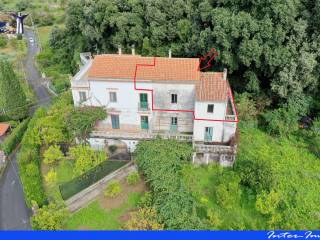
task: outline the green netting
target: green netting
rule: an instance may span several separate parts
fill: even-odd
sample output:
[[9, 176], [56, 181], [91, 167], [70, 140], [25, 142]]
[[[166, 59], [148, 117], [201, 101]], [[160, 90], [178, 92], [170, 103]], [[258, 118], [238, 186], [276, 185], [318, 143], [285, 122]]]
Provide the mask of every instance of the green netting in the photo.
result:
[[62, 184], [59, 187], [62, 197], [65, 200], [71, 197], [86, 188], [98, 181], [100, 180], [107, 175], [118, 169], [128, 163], [128, 161], [121, 161], [117, 160], [117, 161], [108, 160], [100, 164], [94, 168], [88, 171], [82, 175]]

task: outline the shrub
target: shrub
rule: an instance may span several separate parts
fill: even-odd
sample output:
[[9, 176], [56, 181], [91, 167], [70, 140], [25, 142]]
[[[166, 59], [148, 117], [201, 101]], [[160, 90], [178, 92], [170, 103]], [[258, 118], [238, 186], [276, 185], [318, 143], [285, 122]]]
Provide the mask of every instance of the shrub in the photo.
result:
[[110, 145], [108, 148], [111, 153], [114, 153], [117, 149], [118, 147], [115, 145]]
[[129, 174], [126, 179], [126, 180], [129, 185], [133, 185], [137, 184], [140, 180], [140, 176], [139, 176], [138, 172], [132, 172], [134, 173]]
[[15, 148], [17, 144], [21, 141], [24, 134], [28, 126], [29, 120], [30, 119], [26, 119], [18, 125], [4, 141], [1, 146], [2, 150], [4, 151], [6, 155], [9, 155]]
[[22, 40], [23, 38], [22, 34], [18, 34], [17, 36], [17, 40]]
[[153, 208], [140, 208], [138, 211], [131, 213], [131, 217], [129, 221], [126, 223], [124, 228], [127, 230], [162, 230], [164, 229], [164, 225], [158, 222], [158, 218], [156, 210]]
[[247, 93], [242, 94], [236, 95], [236, 103], [238, 114], [239, 119], [243, 121], [246, 121], [255, 120], [258, 113], [257, 109], [256, 108], [256, 104], [253, 100], [249, 98], [249, 94]]
[[61, 208], [54, 204], [50, 203], [49, 205], [46, 205], [36, 211], [38, 212], [33, 216], [32, 215], [31, 221], [33, 229], [38, 230], [62, 230], [63, 228], [63, 223], [67, 216], [67, 212], [65, 209], [61, 209]]
[[275, 110], [268, 112], [264, 114], [264, 119], [266, 120], [267, 124], [267, 129], [270, 133], [275, 134], [281, 136], [287, 136], [298, 129], [298, 115], [296, 111], [290, 108], [286, 109], [287, 108], [280, 108]]
[[57, 178], [57, 172], [52, 169], [47, 173], [46, 177], [45, 175], [45, 180], [48, 184], [52, 184], [56, 182]]
[[56, 145], [52, 145], [45, 151], [44, 156], [44, 160], [43, 158], [44, 163], [49, 164], [53, 164], [58, 162], [59, 161], [64, 159], [64, 156], [60, 149], [60, 147]]
[[106, 160], [107, 160], [107, 156], [105, 152], [103, 151], [96, 151], [89, 146], [87, 145], [78, 145], [69, 149], [69, 156], [73, 159], [75, 160], [75, 164], [74, 171], [75, 176], [78, 176], [93, 168], [101, 163]]
[[219, 229], [219, 225], [220, 226], [222, 222], [218, 213], [217, 212], [210, 209], [209, 209], [207, 213], [208, 220], [209, 224], [210, 225], [212, 229]]
[[120, 183], [117, 181], [114, 181], [110, 182], [105, 191], [104, 194], [106, 197], [110, 197], [113, 198], [119, 195], [121, 192], [122, 191]]
[[141, 197], [139, 202], [139, 206], [144, 207], [151, 207], [152, 205], [152, 196], [151, 192], [148, 191], [144, 193], [142, 197]]
[[57, 93], [63, 93], [61, 92], [68, 90], [70, 86], [70, 82], [67, 76], [66, 75], [62, 75], [57, 78], [53, 79], [52, 83], [55, 91]]
[[257, 160], [244, 160], [236, 163], [236, 170], [238, 173], [241, 179], [241, 184], [252, 189], [253, 191], [258, 192], [263, 190], [268, 191], [270, 190], [274, 183], [274, 176], [270, 165], [267, 163], [263, 161]]
[[0, 48], [2, 48], [6, 47], [7, 43], [7, 39], [3, 36], [0, 36]]

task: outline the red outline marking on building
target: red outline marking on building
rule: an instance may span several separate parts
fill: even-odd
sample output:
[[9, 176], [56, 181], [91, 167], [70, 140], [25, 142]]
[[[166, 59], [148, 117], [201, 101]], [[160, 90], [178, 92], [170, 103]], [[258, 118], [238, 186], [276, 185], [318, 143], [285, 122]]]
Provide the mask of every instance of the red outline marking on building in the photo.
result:
[[[236, 120], [225, 120], [208, 119], [196, 118], [194, 110], [182, 110], [162, 109], [158, 109], [154, 107], [154, 90], [152, 89], [137, 88], [136, 83], [136, 79], [137, 75], [138, 67], [155, 67], [156, 65], [156, 58], [155, 56], [152, 64], [136, 64], [134, 76], [134, 89], [138, 91], [146, 91], [151, 92], [152, 102], [152, 111], [167, 112], [181, 112], [192, 113], [193, 115], [193, 120], [205, 121], [222, 122], [233, 122], [237, 123], [239, 122], [238, 118], [238, 114], [234, 103], [234, 98], [231, 90], [229, 86], [227, 90], [228, 92], [226, 97], [231, 98], [231, 102], [233, 110], [234, 111], [236, 116]], [[213, 47], [205, 56], [200, 58], [200, 62], [198, 67], [197, 70], [200, 71], [211, 66], [211, 63], [216, 56], [218, 56], [217, 52]], [[200, 68], [201, 62], [207, 59], [211, 54], [212, 54], [205, 67]], [[227, 104], [228, 106], [228, 101]]]

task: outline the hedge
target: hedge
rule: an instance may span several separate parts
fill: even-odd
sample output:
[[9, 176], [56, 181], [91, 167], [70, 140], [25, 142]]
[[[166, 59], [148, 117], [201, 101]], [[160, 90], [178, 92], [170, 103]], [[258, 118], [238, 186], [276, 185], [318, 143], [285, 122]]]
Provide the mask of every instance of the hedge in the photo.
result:
[[28, 126], [29, 120], [31, 119], [27, 119], [22, 122], [15, 128], [13, 130], [9, 136], [5, 138], [4, 142], [1, 145], [1, 149], [6, 153], [4, 154], [8, 155], [14, 150], [17, 145], [21, 140]]
[[107, 175], [113, 172], [128, 163], [128, 161], [111, 160], [107, 160], [98, 165], [85, 173], [67, 182], [60, 185], [59, 188], [63, 199], [65, 200], [73, 196], [79, 192], [100, 180]]
[[45, 114], [45, 109], [38, 109], [31, 120], [27, 129], [21, 142], [21, 148], [17, 157], [20, 173], [20, 175], [25, 195], [27, 205], [30, 207], [32, 206], [32, 201], [35, 201], [40, 207], [47, 203], [45, 192], [42, 183], [42, 179], [40, 167], [40, 144], [36, 140], [39, 133], [35, 130], [38, 119], [42, 118]]

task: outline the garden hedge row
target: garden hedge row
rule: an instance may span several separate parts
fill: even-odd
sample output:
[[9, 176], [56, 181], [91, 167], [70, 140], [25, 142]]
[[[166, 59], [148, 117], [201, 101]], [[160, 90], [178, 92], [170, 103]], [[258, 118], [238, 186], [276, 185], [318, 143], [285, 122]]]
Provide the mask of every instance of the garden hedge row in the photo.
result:
[[28, 127], [21, 142], [21, 147], [19, 153], [17, 157], [20, 173], [20, 175], [25, 195], [27, 205], [30, 207], [32, 206], [32, 202], [34, 201], [40, 206], [41, 206], [47, 203], [45, 192], [42, 184], [42, 180], [40, 166], [40, 148], [39, 133], [36, 128], [37, 122], [41, 117], [45, 116], [45, 109], [38, 109], [31, 120]]
[[63, 199], [65, 200], [73, 196], [79, 192], [100, 180], [104, 177], [118, 169], [128, 163], [128, 161], [111, 160], [107, 160], [98, 165], [92, 169], [91, 169], [85, 173], [67, 182], [60, 185], [59, 188]]
[[21, 140], [28, 126], [29, 120], [30, 119], [26, 119], [22, 122], [15, 128], [13, 130], [9, 136], [5, 138], [4, 142], [1, 145], [1, 149], [6, 153], [4, 154], [8, 155], [14, 150], [17, 145]]

